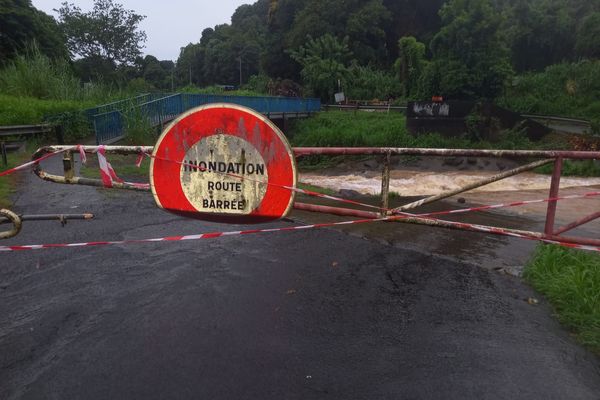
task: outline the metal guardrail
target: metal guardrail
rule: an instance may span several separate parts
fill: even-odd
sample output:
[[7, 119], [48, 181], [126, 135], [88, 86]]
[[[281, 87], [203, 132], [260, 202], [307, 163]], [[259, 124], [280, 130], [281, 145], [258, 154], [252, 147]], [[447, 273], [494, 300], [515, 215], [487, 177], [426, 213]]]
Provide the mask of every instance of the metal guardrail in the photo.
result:
[[49, 133], [53, 132], [54, 128], [51, 124], [40, 124], [38, 125], [26, 125], [4, 126], [0, 126], [0, 137], [19, 136], [27, 136], [32, 135]]
[[[159, 126], [172, 120], [182, 113], [192, 108], [211, 103], [233, 103], [251, 108], [270, 117], [275, 114], [306, 115], [320, 111], [321, 104], [319, 99], [309, 98], [267, 97], [199, 94], [189, 94], [181, 93], [159, 97], [153, 97], [149, 100], [120, 109], [97, 114], [91, 117], [96, 135], [96, 144], [108, 144], [116, 142], [124, 137], [124, 128], [126, 123], [124, 113], [132, 112], [134, 118], [144, 118], [153, 126]], [[124, 107], [127, 103], [120, 102]]]
[[24, 125], [4, 126], [0, 126], [0, 154], [4, 165], [6, 166], [8, 162], [7, 159], [7, 150], [23, 147], [25, 144], [18, 139], [25, 137], [55, 133], [57, 141], [62, 144], [63, 140], [62, 127], [48, 124], [39, 124], [37, 125]]
[[396, 106], [381, 104], [383, 105], [368, 105], [358, 104], [354, 105], [350, 104], [346, 105], [328, 105], [330, 104], [322, 106], [325, 111], [335, 110], [346, 111], [364, 110], [362, 111], [376, 111], [399, 112], [405, 112], [408, 108], [405, 106]]
[[[157, 94], [145, 93], [132, 98], [121, 100], [91, 108], [84, 111], [86, 115], [90, 118], [96, 115], [102, 114], [114, 111], [119, 111], [129, 107], [135, 106], [145, 102], [151, 101], [153, 99], [157, 97]], [[158, 97], [162, 97], [165, 95], [158, 95]]]
[[555, 116], [544, 115], [530, 114], [521, 114], [522, 117], [536, 120], [553, 121], [562, 122], [566, 122], [578, 125], [585, 125], [590, 126], [590, 122], [589, 120], [574, 118]]

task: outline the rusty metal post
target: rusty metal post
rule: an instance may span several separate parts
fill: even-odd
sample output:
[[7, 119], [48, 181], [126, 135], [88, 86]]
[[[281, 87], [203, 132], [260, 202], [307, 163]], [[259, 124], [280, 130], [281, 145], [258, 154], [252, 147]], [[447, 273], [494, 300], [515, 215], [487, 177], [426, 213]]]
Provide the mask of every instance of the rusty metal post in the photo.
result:
[[0, 151], [1, 153], [4, 166], [7, 166], [8, 164], [7, 158], [6, 145], [4, 141], [0, 142]]
[[[549, 197], [552, 199], [557, 197], [559, 193], [560, 180], [562, 169], [562, 165], [563, 161], [562, 157], [556, 157], [554, 164], [554, 168], [552, 176]], [[547, 235], [552, 235], [554, 231], [554, 226], [557, 204], [557, 200], [553, 200], [548, 202], [545, 227], [544, 232]]]
[[73, 155], [71, 151], [66, 151], [63, 155], [63, 162], [64, 176], [67, 182], [71, 181], [74, 177], [74, 168]]
[[[54, 221], [65, 222], [65, 224], [67, 220], [90, 220], [94, 218], [94, 214], [90, 213], [86, 213], [82, 214], [52, 214], [18, 215], [21, 221]], [[10, 218], [0, 215], [0, 224], [11, 222], [13, 221]]]
[[585, 224], [594, 220], [600, 218], [600, 211], [590, 215], [573, 222], [558, 229], [554, 231], [554, 235], [559, 235], [563, 233]]
[[390, 173], [390, 168], [391, 154], [389, 151], [384, 158], [384, 162], [382, 171], [381, 192], [381, 215], [384, 216], [388, 215], [389, 201], [389, 195]]
[[362, 218], [375, 219], [379, 218], [380, 214], [376, 212], [359, 210], [347, 208], [335, 207], [304, 203], [300, 202], [294, 202], [293, 207], [298, 210], [308, 211], [312, 212], [325, 213], [334, 215], [345, 216], [349, 216]]

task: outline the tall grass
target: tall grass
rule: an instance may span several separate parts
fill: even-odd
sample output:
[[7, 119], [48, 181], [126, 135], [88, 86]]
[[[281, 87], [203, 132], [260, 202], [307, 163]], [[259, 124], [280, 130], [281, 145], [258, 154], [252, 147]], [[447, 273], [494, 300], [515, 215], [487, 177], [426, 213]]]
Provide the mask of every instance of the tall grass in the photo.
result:
[[40, 52], [34, 43], [26, 48], [26, 52], [18, 56], [0, 71], [0, 125], [36, 124], [46, 122], [63, 126], [66, 141], [75, 141], [89, 135], [90, 128], [89, 123], [81, 111], [101, 103], [105, 103], [126, 95], [119, 90], [100, 82], [82, 84], [74, 74], [69, 63], [62, 59], [52, 60]]
[[124, 95], [118, 88], [101, 82], [83, 84], [74, 74], [68, 61], [61, 59], [52, 59], [41, 53], [36, 44], [34, 43], [27, 47], [25, 53], [19, 55], [0, 71], [0, 93], [19, 97], [27, 97], [45, 100], [100, 102], [104, 102]]
[[153, 145], [157, 138], [157, 128], [153, 127], [149, 119], [142, 109], [132, 104], [132, 105], [122, 112], [123, 125], [125, 136], [125, 140], [127, 144], [136, 145]]
[[525, 268], [524, 277], [536, 290], [545, 295], [555, 309], [559, 321], [565, 325], [575, 333], [580, 341], [600, 355], [600, 254], [575, 250], [553, 245], [539, 245], [532, 259]]
[[77, 99], [80, 94], [80, 82], [72, 73], [67, 62], [63, 60], [51, 60], [40, 52], [36, 45], [29, 46], [26, 53], [18, 56], [5, 68], [0, 73], [0, 90], [4, 93], [16, 96], [43, 99], [63, 100], [67, 99], [72, 100]]

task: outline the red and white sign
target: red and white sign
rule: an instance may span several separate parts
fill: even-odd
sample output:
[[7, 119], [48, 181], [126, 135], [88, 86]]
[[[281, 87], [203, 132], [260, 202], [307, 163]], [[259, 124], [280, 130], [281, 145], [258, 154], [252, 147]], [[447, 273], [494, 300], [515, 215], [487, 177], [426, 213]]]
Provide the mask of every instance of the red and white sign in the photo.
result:
[[220, 103], [202, 106], [186, 112], [174, 121], [163, 131], [154, 148], [150, 168], [150, 184], [155, 201], [159, 207], [183, 216], [221, 222], [244, 223], [264, 222], [284, 217], [292, 207], [295, 192], [284, 187], [296, 187], [296, 169], [294, 156], [290, 146], [282, 132], [266, 117], [248, 108], [231, 104]]

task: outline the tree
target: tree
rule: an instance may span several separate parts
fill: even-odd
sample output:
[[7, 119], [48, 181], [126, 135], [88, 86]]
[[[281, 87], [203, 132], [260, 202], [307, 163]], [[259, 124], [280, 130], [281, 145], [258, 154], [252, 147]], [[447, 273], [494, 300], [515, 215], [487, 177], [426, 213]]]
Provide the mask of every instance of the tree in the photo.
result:
[[[503, 23], [502, 14], [498, 13], [493, 6], [492, 0], [450, 0], [440, 10], [443, 26], [439, 32], [435, 35], [431, 43], [431, 48], [433, 55], [433, 62], [427, 67], [432, 70], [427, 76], [436, 76], [438, 80], [438, 93], [430, 93], [430, 95], [439, 94], [452, 98], [482, 98], [493, 99], [500, 94], [508, 77], [512, 74], [509, 52], [506, 39], [501, 30]], [[441, 77], [438, 71], [442, 71]]]
[[41, 53], [51, 58], [68, 58], [68, 53], [62, 35], [54, 18], [34, 8], [29, 0], [0, 0], [0, 65], [12, 59], [18, 54], [25, 52], [27, 46], [34, 42]]
[[140, 55], [146, 38], [145, 32], [138, 29], [138, 25], [146, 17], [135, 13], [133, 10], [126, 10], [122, 5], [109, 0], [94, 0], [93, 10], [85, 13], [75, 4], [64, 2], [58, 10], [60, 25], [67, 39], [67, 46], [72, 56], [77, 57], [90, 58], [99, 57], [118, 64], [130, 64], [134, 62], [136, 57]]
[[305, 46], [301, 46], [298, 50], [290, 52], [291, 57], [299, 63], [302, 67], [301, 74], [305, 83], [311, 88], [315, 95], [326, 101], [331, 101], [339, 82], [344, 84], [349, 73], [348, 66], [352, 54], [348, 47], [348, 37], [345, 37], [341, 42], [335, 37], [330, 34], [326, 34], [316, 39], [312, 39], [309, 35], [309, 39]]
[[354, 12], [350, 14], [346, 22], [346, 27], [345, 31], [350, 39], [350, 48], [357, 59], [362, 65], [371, 64], [375, 64], [382, 67], [387, 61], [386, 33], [384, 28], [391, 18], [391, 14], [383, 4], [381, 0], [371, 0], [361, 3]]
[[600, 12], [596, 12], [591, 14], [584, 19], [577, 36], [576, 47], [576, 52], [580, 57], [595, 58], [600, 58]]
[[188, 45], [180, 49], [180, 54], [176, 62], [175, 73], [177, 85], [182, 86], [190, 85], [199, 82], [201, 78], [201, 73], [202, 69], [201, 60], [197, 55], [201, 52], [201, 48], [200, 44], [195, 44], [189, 43]]
[[265, 38], [265, 45], [261, 58], [261, 69], [268, 75], [274, 78], [283, 78], [300, 79], [300, 71], [299, 64], [291, 59], [286, 41], [286, 37], [290, 28], [293, 24], [296, 14], [303, 8], [307, 0], [270, 0], [267, 16], [267, 29], [268, 33]]
[[519, 1], [512, 7], [507, 8], [508, 17], [506, 22], [509, 26], [505, 29], [510, 36], [513, 65], [517, 71], [540, 70], [549, 65], [573, 58], [573, 50], [575, 42], [576, 22], [573, 16], [574, 10], [570, 9], [568, 3], [563, 0], [537, 0], [527, 2]]
[[386, 34], [383, 28], [390, 19], [390, 13], [383, 5], [381, 0], [308, 0], [306, 6], [297, 13], [292, 25], [286, 35], [286, 44], [293, 49], [305, 44], [307, 35], [318, 37], [327, 34], [340, 38], [349, 36], [348, 46], [360, 63], [382, 65], [387, 62]]
[[398, 41], [399, 52], [399, 56], [395, 64], [396, 69], [400, 78], [403, 90], [403, 97], [410, 98], [416, 94], [418, 86], [425, 64], [424, 58], [425, 54], [425, 44], [418, 42], [413, 36], [403, 37]]
[[402, 92], [400, 83], [393, 73], [388, 73], [375, 68], [371, 66], [360, 66], [353, 62], [349, 69], [349, 75], [348, 82], [343, 90], [348, 98], [360, 100], [369, 100], [373, 99], [386, 100], [398, 97]]

